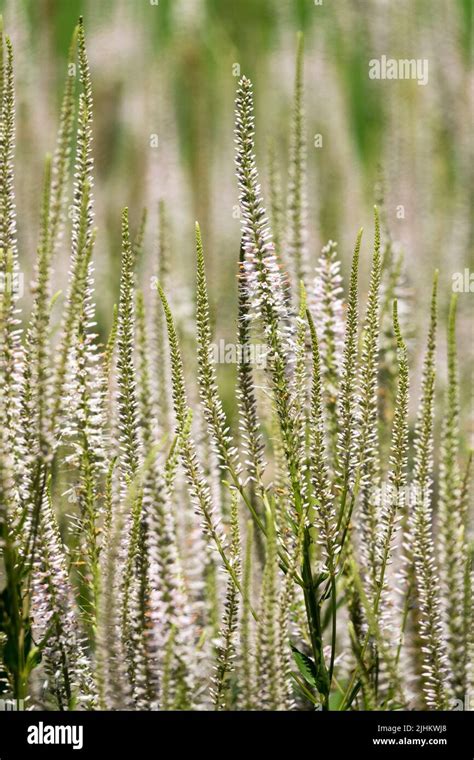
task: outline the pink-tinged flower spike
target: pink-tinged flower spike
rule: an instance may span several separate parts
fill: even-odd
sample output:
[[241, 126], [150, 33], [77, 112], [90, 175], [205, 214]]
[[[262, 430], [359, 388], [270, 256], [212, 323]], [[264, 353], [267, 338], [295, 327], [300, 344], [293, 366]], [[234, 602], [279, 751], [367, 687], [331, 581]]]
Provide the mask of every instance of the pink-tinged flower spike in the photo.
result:
[[412, 509], [409, 522], [409, 542], [414, 564], [414, 577], [418, 606], [417, 626], [421, 645], [422, 669], [422, 680], [427, 706], [431, 709], [447, 709], [448, 705], [446, 688], [449, 682], [446, 642], [442, 625], [440, 603], [440, 581], [435, 558], [432, 531], [432, 509], [433, 433], [435, 389], [435, 373], [437, 316], [437, 289], [438, 273], [436, 273], [433, 289], [431, 308], [431, 319], [424, 363], [420, 404], [415, 433], [415, 451], [414, 474], [415, 503]]
[[252, 83], [245, 76], [240, 80], [236, 101], [236, 164], [240, 195], [242, 234], [245, 257], [244, 264], [252, 308], [255, 316], [261, 317], [267, 335], [273, 331], [279, 333], [279, 341], [284, 340], [281, 331], [288, 317], [285, 298], [283, 277], [275, 253], [268, 221], [263, 204], [254, 153], [254, 125]]

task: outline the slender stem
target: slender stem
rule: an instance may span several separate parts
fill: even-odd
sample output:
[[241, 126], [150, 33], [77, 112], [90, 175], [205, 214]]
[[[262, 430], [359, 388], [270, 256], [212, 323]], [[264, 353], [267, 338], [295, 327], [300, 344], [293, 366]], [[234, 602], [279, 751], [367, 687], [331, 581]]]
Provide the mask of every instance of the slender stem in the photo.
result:
[[332, 623], [331, 650], [331, 654], [329, 672], [329, 690], [332, 682], [334, 667], [336, 646], [337, 624], [336, 588], [336, 584], [334, 574], [332, 574], [331, 581], [331, 586], [332, 590], [331, 595]]

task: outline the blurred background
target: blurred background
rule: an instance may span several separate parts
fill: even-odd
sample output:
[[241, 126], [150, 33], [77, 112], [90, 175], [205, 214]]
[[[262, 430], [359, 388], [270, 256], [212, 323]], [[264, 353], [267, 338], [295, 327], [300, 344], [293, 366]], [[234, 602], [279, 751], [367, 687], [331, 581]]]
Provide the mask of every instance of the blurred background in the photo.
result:
[[[94, 89], [94, 136], [96, 217], [98, 236], [95, 256], [99, 331], [104, 337], [110, 326], [113, 303], [117, 301], [120, 254], [120, 209], [128, 204], [135, 228], [145, 205], [149, 212], [142, 277], [146, 284], [155, 268], [157, 203], [164, 198], [170, 219], [172, 301], [184, 331], [194, 303], [194, 220], [201, 222], [213, 295], [217, 338], [232, 340], [235, 328], [236, 268], [240, 231], [236, 207], [238, 195], [234, 174], [233, 103], [239, 73], [253, 79], [256, 102], [257, 161], [268, 206], [268, 150], [272, 140], [285, 195], [286, 185], [297, 30], [305, 35], [305, 93], [309, 248], [313, 264], [328, 239], [337, 240], [346, 276], [357, 229], [365, 226], [361, 289], [365, 293], [372, 241], [372, 204], [382, 200], [390, 236], [405, 253], [406, 292], [410, 294], [413, 335], [424, 336], [433, 269], [440, 267], [441, 307], [445, 314], [451, 292], [453, 274], [473, 267], [472, 56], [472, 4], [467, 0], [348, 0], [341, 2], [299, 0], [0, 0], [5, 28], [14, 43], [17, 93], [17, 140], [16, 187], [21, 260], [27, 279], [31, 275], [37, 238], [43, 155], [54, 147], [69, 41], [79, 14], [84, 15]], [[428, 59], [429, 79], [424, 87], [415, 80], [370, 80], [368, 60], [382, 57]], [[472, 336], [471, 293], [459, 295], [461, 356], [468, 356]], [[59, 288], [67, 272], [68, 238], [64, 237], [64, 258], [55, 264]], [[468, 362], [463, 362], [467, 404], [471, 385]]]

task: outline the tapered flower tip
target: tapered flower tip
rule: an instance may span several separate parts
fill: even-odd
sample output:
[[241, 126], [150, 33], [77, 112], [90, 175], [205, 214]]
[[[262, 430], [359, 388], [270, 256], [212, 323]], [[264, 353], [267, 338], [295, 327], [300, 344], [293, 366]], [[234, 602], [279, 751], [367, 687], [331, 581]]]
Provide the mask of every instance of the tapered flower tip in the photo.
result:
[[200, 227], [198, 222], [196, 220], [195, 225], [195, 239], [198, 258], [199, 259], [203, 258], [203, 250], [201, 232]]
[[241, 78], [239, 81], [239, 87], [249, 89], [253, 86], [251, 80], [244, 75], [243, 74]]

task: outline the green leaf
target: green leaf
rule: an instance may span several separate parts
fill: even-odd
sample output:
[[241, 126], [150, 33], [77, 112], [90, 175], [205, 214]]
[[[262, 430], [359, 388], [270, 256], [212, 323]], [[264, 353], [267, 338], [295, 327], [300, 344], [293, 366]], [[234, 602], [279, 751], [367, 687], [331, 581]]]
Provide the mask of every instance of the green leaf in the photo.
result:
[[318, 674], [316, 666], [311, 658], [299, 650], [292, 644], [290, 644], [295, 662], [301, 674], [309, 685], [318, 690]]
[[40, 664], [42, 657], [41, 651], [39, 647], [33, 647], [28, 654], [25, 665], [25, 674], [27, 678], [32, 670]]

